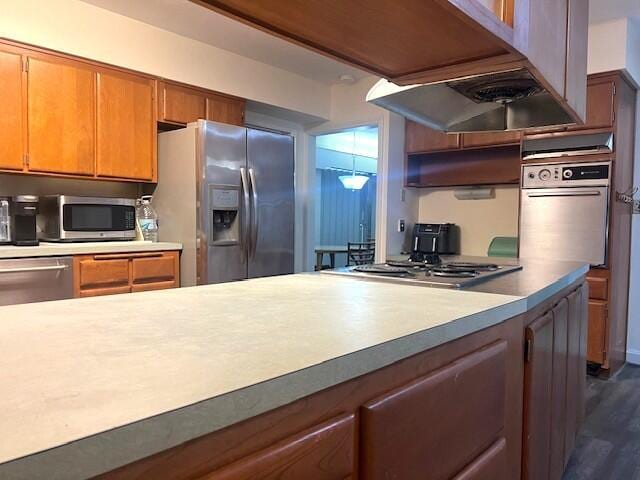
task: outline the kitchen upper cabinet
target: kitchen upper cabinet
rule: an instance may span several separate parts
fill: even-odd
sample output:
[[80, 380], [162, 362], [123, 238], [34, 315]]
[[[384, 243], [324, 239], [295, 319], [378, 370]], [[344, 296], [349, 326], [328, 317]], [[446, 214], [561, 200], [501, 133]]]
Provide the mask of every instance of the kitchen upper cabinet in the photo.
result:
[[24, 130], [22, 100], [23, 77], [22, 56], [18, 53], [6, 51], [0, 51], [0, 104], [2, 108], [0, 116], [0, 169], [17, 170], [22, 170], [24, 162]]
[[607, 128], [613, 127], [615, 116], [615, 82], [611, 79], [605, 79], [595, 78], [589, 80], [587, 88], [586, 120], [584, 125], [569, 127], [569, 130]]
[[101, 71], [98, 74], [97, 155], [97, 176], [102, 177], [111, 177], [147, 181], [156, 180], [156, 136], [154, 82], [151, 78], [117, 72]]
[[28, 60], [27, 94], [28, 116], [28, 167], [30, 171], [62, 174], [83, 175], [93, 175], [95, 170], [95, 124], [96, 120], [95, 89], [95, 72], [82, 63], [50, 56], [29, 56]]
[[522, 131], [509, 131], [505, 132], [467, 133], [462, 134], [462, 148], [472, 148], [489, 147], [497, 145], [519, 144], [522, 137]]
[[455, 149], [460, 148], [460, 135], [456, 134], [448, 134], [432, 129], [410, 120], [405, 120], [405, 147], [406, 153], [417, 153]]
[[209, 94], [206, 99], [206, 119], [209, 120], [241, 126], [244, 126], [245, 106], [246, 102], [242, 99], [221, 95]]
[[461, 478], [485, 478], [479, 474], [463, 473], [469, 464], [480, 462], [472, 471], [493, 472], [496, 480], [507, 479], [508, 464], [504, 441], [505, 429], [511, 420], [506, 413], [507, 389], [507, 341], [499, 341], [464, 356], [423, 377], [389, 392], [365, 404], [361, 409], [361, 430], [360, 478], [371, 480], [423, 478], [425, 472], [429, 472], [428, 478], [449, 479], [459, 474]]
[[158, 82], [159, 96], [158, 120], [162, 122], [185, 124], [206, 118], [206, 98], [204, 93], [200, 90], [190, 88], [168, 82]]

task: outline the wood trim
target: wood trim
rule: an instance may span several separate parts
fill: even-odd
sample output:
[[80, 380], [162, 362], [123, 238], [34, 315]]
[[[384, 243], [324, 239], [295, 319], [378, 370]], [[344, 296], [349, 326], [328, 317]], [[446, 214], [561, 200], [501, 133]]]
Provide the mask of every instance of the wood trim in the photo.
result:
[[128, 253], [106, 254], [96, 254], [92, 257], [96, 260], [104, 260], [123, 259], [146, 258], [161, 257], [165, 254], [162, 252], [142, 252], [138, 253]]

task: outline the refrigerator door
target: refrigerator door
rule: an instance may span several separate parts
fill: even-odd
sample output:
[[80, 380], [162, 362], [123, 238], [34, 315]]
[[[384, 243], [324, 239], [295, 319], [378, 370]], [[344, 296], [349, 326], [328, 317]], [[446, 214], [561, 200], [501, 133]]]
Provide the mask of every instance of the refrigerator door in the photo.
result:
[[251, 186], [251, 201], [252, 209], [249, 248], [248, 277], [252, 278], [293, 273], [294, 269], [294, 149], [292, 137], [253, 129], [247, 129], [247, 144], [248, 170]]
[[247, 251], [249, 212], [248, 208], [249, 200], [246, 148], [246, 128], [207, 121], [199, 121], [198, 172], [198, 189], [197, 196], [199, 200], [198, 219], [198, 284], [210, 284], [247, 279]]

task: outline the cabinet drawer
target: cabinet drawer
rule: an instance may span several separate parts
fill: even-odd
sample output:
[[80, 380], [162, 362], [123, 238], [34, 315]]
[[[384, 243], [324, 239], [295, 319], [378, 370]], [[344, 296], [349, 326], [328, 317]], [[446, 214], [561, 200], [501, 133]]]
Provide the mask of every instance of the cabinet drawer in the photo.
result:
[[94, 289], [98, 289], [108, 287], [128, 287], [129, 283], [129, 262], [127, 259], [105, 260], [96, 260], [91, 257], [83, 257], [75, 260], [77, 265], [76, 272], [78, 284], [81, 290]]
[[285, 439], [261, 451], [233, 463], [200, 478], [200, 480], [243, 480], [247, 479], [258, 480], [340, 480], [351, 478], [353, 473], [354, 455], [354, 414], [345, 414], [293, 436]]
[[605, 359], [606, 345], [607, 319], [607, 315], [608, 303], [597, 300], [589, 300], [588, 307], [589, 320], [588, 333], [587, 356], [587, 360], [599, 364], [603, 364]]
[[132, 267], [132, 285], [150, 283], [175, 282], [177, 275], [176, 257], [172, 254], [161, 255], [161, 253], [158, 257], [138, 258], [133, 258], [131, 263]]
[[455, 476], [453, 480], [494, 480], [505, 479], [508, 477], [507, 468], [507, 457], [506, 440], [502, 438], [496, 442], [473, 462], [460, 473]]
[[471, 353], [428, 375], [388, 393], [364, 405], [361, 409], [361, 429], [360, 478], [371, 480], [421, 478], [418, 472], [429, 472], [429, 479], [449, 479], [460, 472], [487, 448], [501, 438], [505, 423], [507, 341], [501, 341]]
[[591, 299], [602, 300], [608, 300], [608, 279], [605, 277], [591, 277], [590, 275], [587, 279], [589, 286], [589, 296]]

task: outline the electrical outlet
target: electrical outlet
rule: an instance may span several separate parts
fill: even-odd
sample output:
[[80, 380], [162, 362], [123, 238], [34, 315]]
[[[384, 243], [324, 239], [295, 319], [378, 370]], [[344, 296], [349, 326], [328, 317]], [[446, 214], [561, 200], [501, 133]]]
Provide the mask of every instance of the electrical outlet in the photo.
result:
[[633, 214], [640, 214], [640, 200], [634, 200], [633, 203]]
[[399, 233], [401, 233], [405, 231], [405, 221], [404, 219], [400, 219], [399, 221], [398, 219], [398, 225], [397, 229]]

